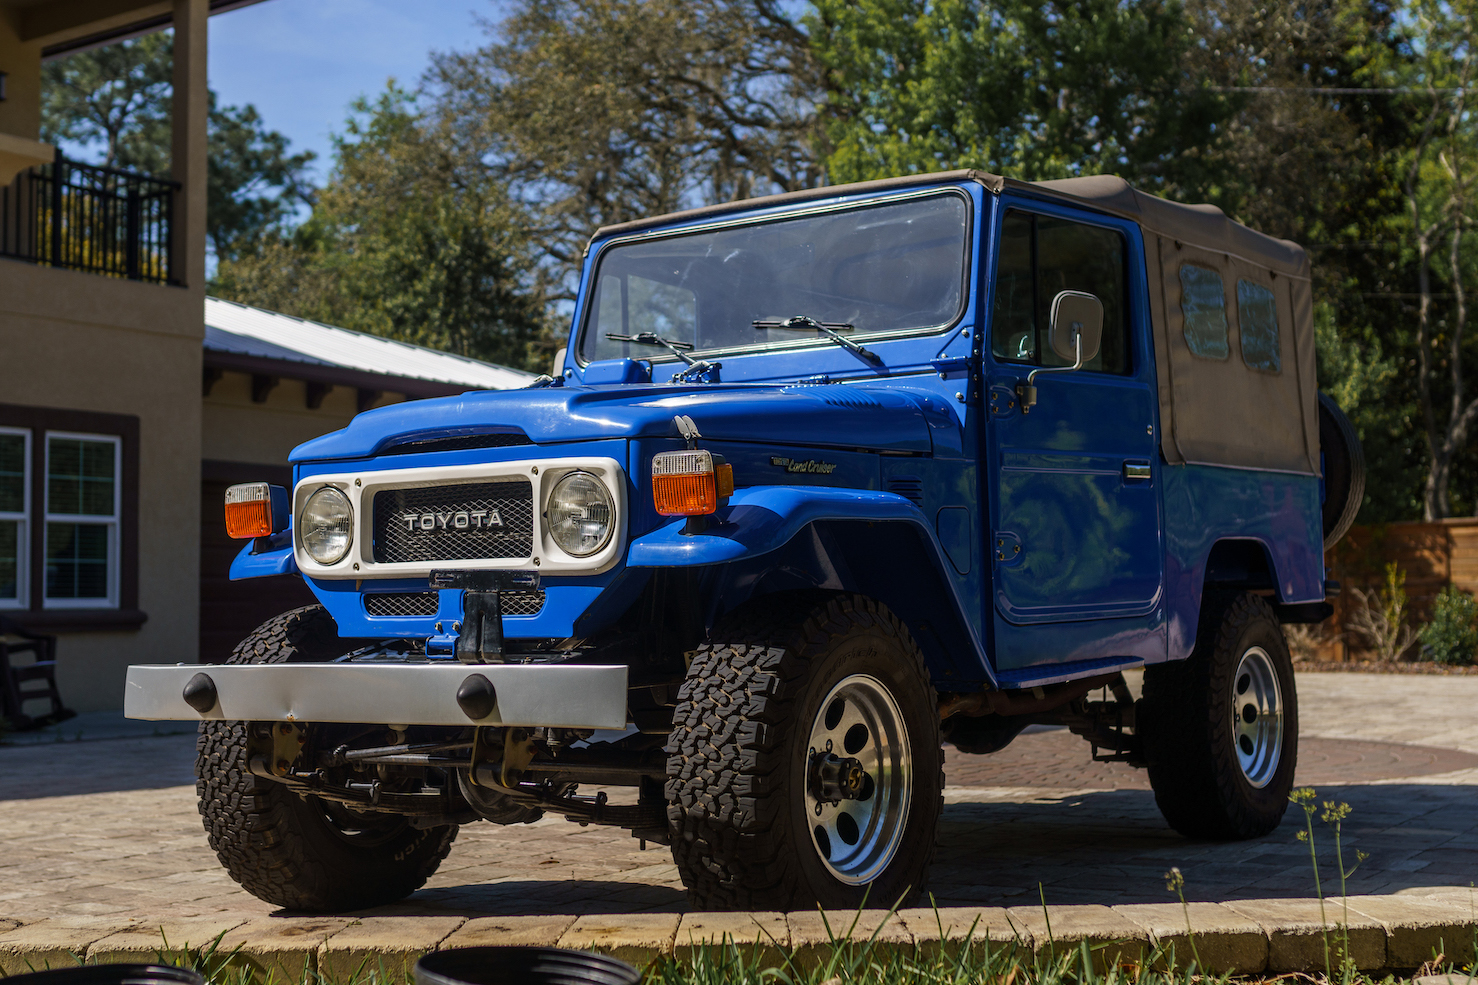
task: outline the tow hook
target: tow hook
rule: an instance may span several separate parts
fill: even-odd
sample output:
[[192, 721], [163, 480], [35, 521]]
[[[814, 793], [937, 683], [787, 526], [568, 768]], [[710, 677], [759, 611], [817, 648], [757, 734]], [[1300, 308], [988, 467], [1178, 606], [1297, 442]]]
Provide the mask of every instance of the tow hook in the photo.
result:
[[808, 771], [808, 784], [814, 797], [819, 801], [835, 804], [843, 800], [863, 799], [861, 795], [867, 784], [868, 777], [860, 760], [851, 757], [843, 758], [830, 752], [812, 753]]

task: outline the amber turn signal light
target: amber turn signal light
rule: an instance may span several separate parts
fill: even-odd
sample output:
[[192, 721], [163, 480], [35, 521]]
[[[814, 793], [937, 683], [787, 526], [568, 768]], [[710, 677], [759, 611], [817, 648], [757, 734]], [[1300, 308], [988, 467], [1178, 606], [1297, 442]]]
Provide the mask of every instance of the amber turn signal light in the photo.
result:
[[287, 496], [285, 488], [262, 482], [232, 485], [225, 492], [225, 518], [228, 535], [234, 539], [249, 539], [268, 536], [287, 527]]
[[654, 503], [657, 513], [666, 516], [700, 516], [714, 513], [734, 491], [732, 466], [705, 450], [690, 450], [658, 453], [652, 459], [652, 476]]

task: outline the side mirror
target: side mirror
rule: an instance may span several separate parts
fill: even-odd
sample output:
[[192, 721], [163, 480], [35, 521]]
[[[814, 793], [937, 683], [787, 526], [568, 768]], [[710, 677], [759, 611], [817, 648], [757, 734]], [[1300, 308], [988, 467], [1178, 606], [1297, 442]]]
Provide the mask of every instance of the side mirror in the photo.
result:
[[[1088, 361], [1095, 357], [1100, 350], [1103, 318], [1103, 304], [1097, 297], [1090, 293], [1071, 291], [1057, 293], [1052, 303], [1048, 336], [1049, 347], [1061, 358], [1071, 363]], [[1081, 336], [1081, 358], [1076, 342]]]
[[1057, 294], [1052, 303], [1048, 334], [1048, 346], [1062, 359], [1070, 361], [1070, 365], [1055, 367], [1039, 367], [1032, 370], [1025, 380], [1017, 384], [1016, 390], [1024, 415], [1037, 403], [1036, 376], [1043, 374], [1072, 372], [1082, 368], [1085, 362], [1097, 355], [1101, 344], [1103, 305], [1097, 297], [1087, 292], [1064, 291]]

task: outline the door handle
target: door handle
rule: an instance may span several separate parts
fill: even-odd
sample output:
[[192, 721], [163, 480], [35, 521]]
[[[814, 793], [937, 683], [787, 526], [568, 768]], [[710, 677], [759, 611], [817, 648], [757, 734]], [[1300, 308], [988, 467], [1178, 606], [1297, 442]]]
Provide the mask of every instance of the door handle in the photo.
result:
[[1122, 475], [1124, 480], [1149, 480], [1151, 476], [1151, 465], [1147, 462], [1125, 461], [1122, 467]]

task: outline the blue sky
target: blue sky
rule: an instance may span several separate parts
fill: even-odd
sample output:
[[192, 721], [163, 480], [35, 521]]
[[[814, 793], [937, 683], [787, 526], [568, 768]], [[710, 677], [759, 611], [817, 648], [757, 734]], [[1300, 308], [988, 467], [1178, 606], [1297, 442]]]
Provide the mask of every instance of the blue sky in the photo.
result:
[[330, 162], [330, 134], [341, 129], [350, 102], [359, 95], [378, 92], [392, 76], [409, 88], [417, 82], [433, 51], [469, 50], [485, 42], [477, 17], [498, 18], [498, 0], [267, 0], [257, 4], [210, 18], [209, 80], [224, 105], [255, 104], [268, 127], [289, 136], [294, 150], [311, 149], [320, 155], [314, 170], [320, 182]]

